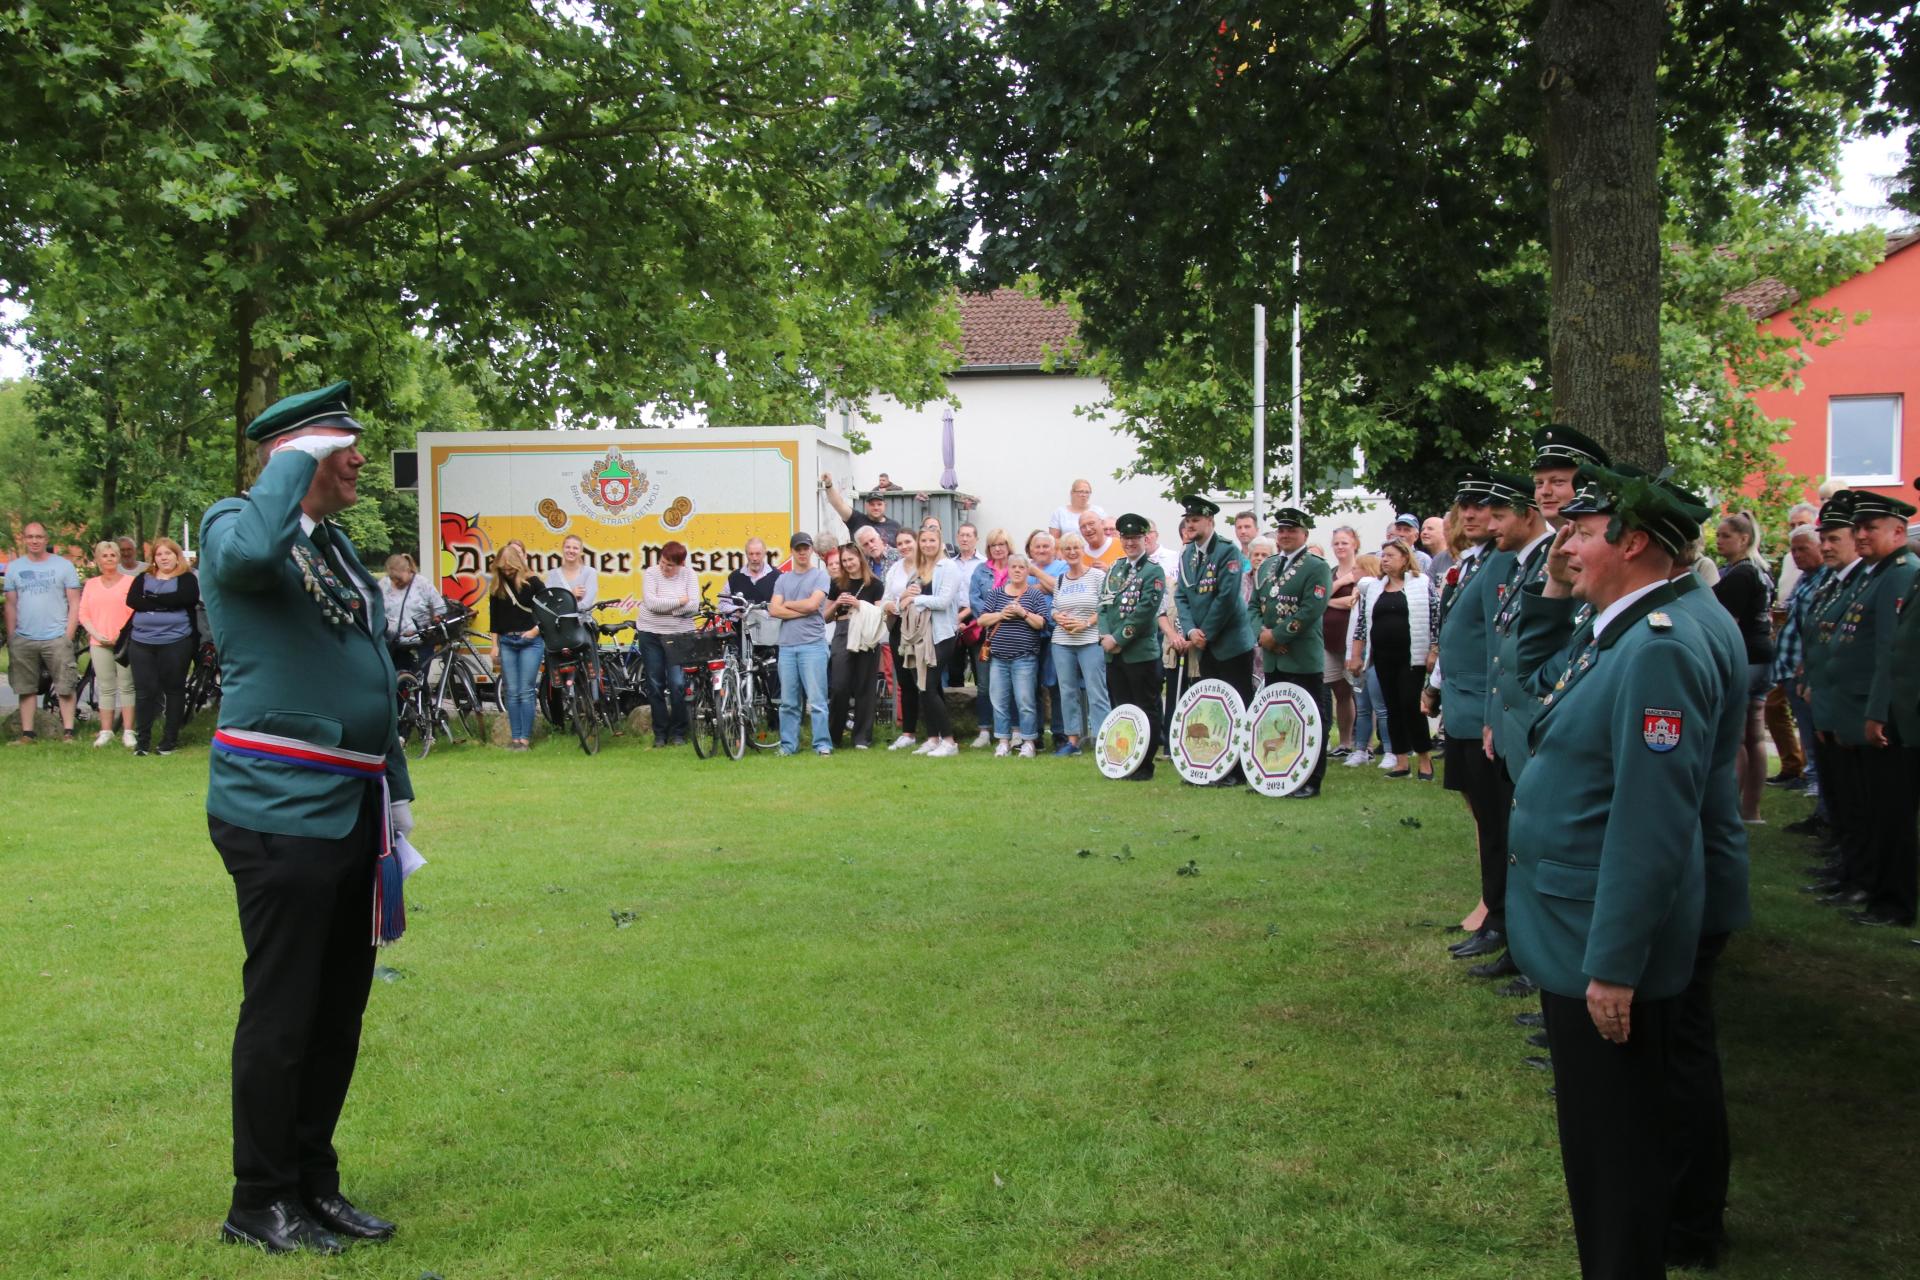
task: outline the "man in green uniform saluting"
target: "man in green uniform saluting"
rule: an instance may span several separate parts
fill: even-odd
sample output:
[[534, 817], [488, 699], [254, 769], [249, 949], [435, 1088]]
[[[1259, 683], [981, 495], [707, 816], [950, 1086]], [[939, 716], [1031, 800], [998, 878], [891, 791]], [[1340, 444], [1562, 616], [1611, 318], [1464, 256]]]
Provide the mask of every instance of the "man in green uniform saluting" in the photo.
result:
[[[1327, 562], [1305, 548], [1310, 518], [1299, 508], [1283, 507], [1275, 515], [1277, 552], [1266, 559], [1257, 572], [1253, 601], [1259, 616], [1258, 643], [1262, 651], [1267, 683], [1291, 683], [1310, 693], [1320, 710], [1323, 738], [1331, 724], [1329, 697], [1324, 687], [1324, 648], [1321, 622], [1331, 588], [1331, 570]], [[1327, 757], [1324, 742], [1309, 779], [1290, 794], [1289, 798], [1306, 799], [1317, 796], [1325, 774]]]
[[1100, 642], [1107, 655], [1107, 681], [1111, 706], [1134, 705], [1147, 715], [1151, 729], [1150, 748], [1143, 762], [1126, 780], [1150, 780], [1166, 734], [1160, 707], [1160, 636], [1157, 621], [1166, 597], [1166, 573], [1148, 554], [1145, 542], [1151, 523], [1136, 513], [1127, 513], [1115, 521], [1123, 555], [1108, 569], [1102, 588], [1099, 615]]
[[361, 465], [349, 385], [343, 382], [270, 405], [247, 428], [265, 463], [249, 497], [217, 502], [201, 520], [201, 585], [222, 664], [223, 686], [207, 798], [209, 834], [234, 882], [246, 955], [232, 1066], [235, 1188], [221, 1238], [274, 1251], [340, 1252], [346, 1239], [385, 1240], [395, 1226], [357, 1208], [342, 1195], [332, 1136], [353, 1075], [377, 945], [396, 939], [404, 923], [400, 886], [413, 795], [396, 727], [395, 673], [385, 642], [381, 593], [331, 516], [355, 503]]
[[[1244, 704], [1253, 694], [1251, 653], [1255, 642], [1242, 593], [1241, 553], [1232, 539], [1217, 536], [1213, 527], [1218, 505], [1199, 495], [1189, 495], [1180, 499], [1194, 535], [1182, 554], [1176, 598], [1181, 636], [1177, 647], [1188, 666], [1197, 665], [1199, 677], [1223, 680], [1238, 692]], [[1240, 785], [1243, 780], [1237, 763], [1216, 785]]]
[[[1583, 1272], [1587, 1276], [1662, 1276], [1671, 1193], [1667, 1125], [1678, 1003], [1693, 970], [1705, 897], [1701, 811], [1707, 796], [1718, 709], [1729, 696], [1697, 620], [1671, 609], [1673, 560], [1708, 514], [1652, 481], [1592, 467], [1596, 498], [1564, 509], [1577, 526], [1565, 543], [1573, 589], [1553, 581], [1521, 603], [1519, 661], [1528, 670], [1557, 654], [1561, 667], [1530, 730], [1531, 762], [1518, 782], [1512, 819], [1508, 911], [1510, 945], [1521, 968], [1542, 987], [1542, 1011], [1551, 1041], [1562, 1157]], [[1593, 616], [1565, 645], [1574, 597], [1588, 605]]]

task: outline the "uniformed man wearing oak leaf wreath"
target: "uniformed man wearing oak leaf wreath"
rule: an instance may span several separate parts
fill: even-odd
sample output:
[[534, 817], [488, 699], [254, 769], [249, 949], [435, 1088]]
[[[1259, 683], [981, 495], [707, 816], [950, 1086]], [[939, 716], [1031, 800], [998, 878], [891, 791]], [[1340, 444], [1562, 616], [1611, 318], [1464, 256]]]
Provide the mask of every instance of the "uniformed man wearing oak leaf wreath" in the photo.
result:
[[332, 516], [355, 503], [361, 456], [348, 382], [277, 401], [253, 420], [247, 431], [264, 464], [249, 496], [216, 503], [201, 520], [201, 584], [224, 676], [207, 799], [209, 833], [234, 883], [246, 956], [232, 1062], [234, 1192], [221, 1238], [275, 1252], [339, 1253], [347, 1240], [385, 1240], [395, 1226], [356, 1207], [342, 1195], [333, 1135], [352, 1078], [377, 945], [397, 938], [404, 924], [400, 887], [413, 792], [397, 734], [394, 668], [385, 645], [382, 594]]
[[1517, 783], [1511, 826], [1507, 914], [1513, 958], [1542, 989], [1542, 1011], [1551, 1043], [1562, 1159], [1583, 1276], [1658, 1277], [1664, 1273], [1671, 1191], [1667, 1120], [1680, 1000], [1693, 971], [1706, 897], [1701, 811], [1709, 793], [1717, 709], [1738, 691], [1726, 689], [1698, 620], [1673, 609], [1673, 559], [1708, 515], [1652, 481], [1590, 467], [1598, 493], [1570, 516], [1577, 526], [1564, 545], [1574, 596], [1593, 610], [1589, 622], [1565, 644], [1571, 601], [1528, 592], [1521, 603], [1518, 648], [1524, 670], [1539, 652], [1560, 653], [1561, 668], [1528, 731], [1531, 760]]

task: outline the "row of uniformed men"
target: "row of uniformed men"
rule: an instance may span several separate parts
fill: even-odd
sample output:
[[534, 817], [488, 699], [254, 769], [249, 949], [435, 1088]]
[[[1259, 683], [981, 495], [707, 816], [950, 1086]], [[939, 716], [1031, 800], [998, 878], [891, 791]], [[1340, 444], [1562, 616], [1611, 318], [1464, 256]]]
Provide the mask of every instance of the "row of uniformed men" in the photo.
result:
[[1865, 926], [1913, 926], [1920, 887], [1920, 844], [1916, 844], [1916, 818], [1920, 816], [1920, 574], [1920, 566], [1907, 542], [1907, 522], [1916, 509], [1906, 502], [1863, 490], [1842, 490], [1822, 505], [1818, 522], [1823, 563], [1791, 603], [1804, 645], [1798, 680], [1813, 712], [1815, 753], [1828, 822], [1817, 880], [1806, 888], [1832, 905], [1855, 907], [1851, 919]]

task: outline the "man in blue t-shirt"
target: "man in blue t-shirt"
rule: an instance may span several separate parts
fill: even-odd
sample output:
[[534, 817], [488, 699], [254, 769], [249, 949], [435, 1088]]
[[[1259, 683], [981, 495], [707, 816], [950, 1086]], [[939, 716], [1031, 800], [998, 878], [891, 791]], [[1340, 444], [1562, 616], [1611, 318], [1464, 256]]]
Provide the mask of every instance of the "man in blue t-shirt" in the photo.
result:
[[823, 613], [830, 586], [829, 574], [814, 561], [812, 536], [801, 530], [790, 537], [791, 569], [781, 574], [774, 587], [769, 613], [780, 621], [778, 664], [780, 692], [780, 755], [791, 756], [799, 750], [801, 700], [804, 696], [810, 715], [814, 750], [821, 755], [832, 754], [827, 707], [829, 646]]
[[48, 552], [48, 534], [43, 524], [29, 522], [20, 534], [24, 554], [8, 566], [4, 588], [4, 614], [10, 656], [9, 685], [19, 699], [21, 732], [16, 745], [30, 745], [36, 741], [35, 720], [39, 687], [43, 674], [49, 675], [60, 710], [64, 741], [74, 739], [77, 670], [73, 645], [77, 624], [81, 584], [72, 562]]

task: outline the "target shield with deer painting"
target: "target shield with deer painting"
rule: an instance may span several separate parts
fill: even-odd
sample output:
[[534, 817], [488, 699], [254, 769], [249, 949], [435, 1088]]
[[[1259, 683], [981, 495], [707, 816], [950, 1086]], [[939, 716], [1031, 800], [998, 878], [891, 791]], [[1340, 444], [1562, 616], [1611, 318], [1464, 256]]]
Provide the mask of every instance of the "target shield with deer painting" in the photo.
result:
[[1169, 731], [1169, 750], [1176, 770], [1189, 784], [1206, 785], [1220, 780], [1233, 769], [1238, 759], [1236, 730], [1245, 708], [1237, 690], [1220, 679], [1204, 679], [1190, 686], [1179, 700]]
[[1269, 684], [1258, 694], [1238, 722], [1238, 756], [1249, 785], [1264, 795], [1285, 796], [1296, 790], [1311, 777], [1323, 747], [1324, 731], [1317, 703], [1309, 691], [1290, 683]]

